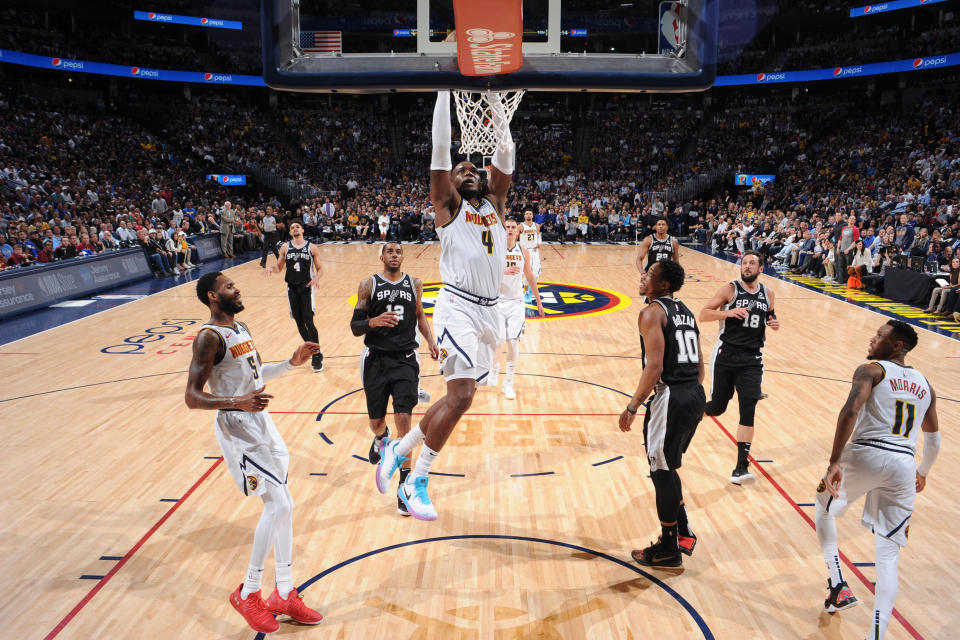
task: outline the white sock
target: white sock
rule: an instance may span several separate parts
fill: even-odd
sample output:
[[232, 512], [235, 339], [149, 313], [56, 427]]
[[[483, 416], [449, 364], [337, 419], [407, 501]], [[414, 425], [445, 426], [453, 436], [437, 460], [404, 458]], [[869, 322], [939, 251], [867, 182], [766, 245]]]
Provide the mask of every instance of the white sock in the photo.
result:
[[876, 568], [877, 579], [875, 591], [875, 602], [870, 635], [867, 637], [871, 640], [883, 640], [887, 628], [898, 591], [898, 563], [900, 548], [899, 544], [879, 534], [875, 534]]
[[506, 341], [507, 358], [506, 365], [506, 384], [512, 384], [519, 356], [519, 340], [511, 339]]
[[433, 450], [427, 446], [423, 445], [417, 460], [416, 465], [409, 477], [411, 478], [424, 477], [428, 475], [430, 468], [438, 455], [439, 452]]
[[274, 546], [274, 556], [276, 575], [276, 585], [280, 596], [285, 600], [293, 588], [292, 571], [292, 549], [293, 543], [292, 514], [293, 502], [287, 487], [283, 485], [282, 489], [286, 498], [286, 509], [281, 511], [278, 520]]
[[279, 525], [284, 518], [290, 518], [290, 511], [292, 504], [288, 499], [288, 494], [285, 487], [276, 487], [269, 485], [267, 491], [260, 496], [264, 503], [264, 508], [255, 531], [253, 547], [247, 575], [241, 593], [241, 598], [246, 599], [250, 594], [261, 590], [263, 568], [266, 562], [267, 555], [274, 546]]
[[241, 598], [245, 600], [250, 594], [261, 590], [263, 567], [256, 567], [250, 564], [241, 592]]
[[816, 532], [831, 581], [831, 587], [843, 582], [838, 549], [836, 521], [833, 515], [828, 512], [818, 499], [815, 506]]
[[420, 428], [420, 424], [418, 422], [409, 432], [400, 439], [396, 447], [396, 452], [402, 456], [407, 457], [413, 449], [424, 441], [425, 437]]

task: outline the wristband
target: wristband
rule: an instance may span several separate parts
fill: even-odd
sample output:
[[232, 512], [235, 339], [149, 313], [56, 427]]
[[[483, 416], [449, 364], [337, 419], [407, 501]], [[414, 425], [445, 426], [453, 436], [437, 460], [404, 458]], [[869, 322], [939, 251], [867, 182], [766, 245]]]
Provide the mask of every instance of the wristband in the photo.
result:
[[631, 408], [629, 404], [626, 407], [626, 411], [634, 415], [636, 415], [638, 410], [632, 409]]

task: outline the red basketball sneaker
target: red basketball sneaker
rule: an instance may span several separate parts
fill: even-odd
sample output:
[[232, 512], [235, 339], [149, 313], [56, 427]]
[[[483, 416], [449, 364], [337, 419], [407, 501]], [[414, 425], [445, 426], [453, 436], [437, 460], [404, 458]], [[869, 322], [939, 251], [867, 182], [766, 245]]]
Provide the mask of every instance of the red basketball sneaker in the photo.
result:
[[302, 597], [295, 588], [290, 591], [286, 600], [280, 597], [276, 588], [266, 602], [266, 608], [277, 615], [287, 615], [295, 621], [302, 624], [313, 625], [320, 623], [324, 617], [321, 614], [313, 610], [304, 604]]
[[231, 595], [229, 599], [231, 604], [244, 618], [250, 627], [257, 632], [271, 633], [279, 630], [279, 624], [267, 609], [259, 591], [250, 594], [245, 600], [241, 598], [242, 583]]

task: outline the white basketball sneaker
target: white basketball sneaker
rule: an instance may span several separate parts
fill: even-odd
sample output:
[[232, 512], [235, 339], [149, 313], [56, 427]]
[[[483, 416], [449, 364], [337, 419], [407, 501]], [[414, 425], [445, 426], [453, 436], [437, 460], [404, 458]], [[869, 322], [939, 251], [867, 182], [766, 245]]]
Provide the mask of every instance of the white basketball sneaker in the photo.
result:
[[508, 378], [505, 382], [503, 388], [503, 393], [506, 399], [512, 400], [516, 399], [516, 394], [514, 390], [513, 383], [512, 379]]
[[376, 469], [376, 484], [378, 489], [381, 494], [386, 493], [387, 489], [390, 485], [390, 481], [393, 475], [399, 468], [402, 462], [409, 459], [399, 455], [396, 451], [396, 447], [400, 441], [384, 437], [380, 450], [381, 457]]
[[422, 388], [418, 388], [418, 403], [425, 404], [430, 402], [431, 396], [427, 391]]
[[406, 507], [409, 514], [419, 520], [432, 521], [437, 519], [438, 515], [428, 496], [427, 489], [429, 480], [427, 476], [413, 477], [411, 474], [398, 490], [398, 496]]

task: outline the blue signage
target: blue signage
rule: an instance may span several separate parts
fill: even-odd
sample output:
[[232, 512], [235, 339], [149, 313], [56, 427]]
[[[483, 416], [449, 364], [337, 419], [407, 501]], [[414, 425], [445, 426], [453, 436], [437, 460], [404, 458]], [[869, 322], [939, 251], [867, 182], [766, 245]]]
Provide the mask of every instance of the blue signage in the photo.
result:
[[762, 184], [766, 184], [775, 180], [775, 174], [735, 174], [735, 184], [738, 186], [752, 186], [756, 183]]
[[76, 60], [66, 58], [43, 56], [18, 52], [0, 48], [0, 62], [6, 62], [30, 67], [140, 79], [211, 84], [223, 84], [253, 86], [267, 86], [261, 76], [206, 72], [200, 71], [195, 72], [159, 69]]
[[570, 37], [584, 37], [584, 38], [588, 36], [588, 29], [570, 29]]
[[238, 186], [247, 184], [246, 175], [242, 174], [207, 174], [206, 179], [216, 181], [220, 184], [226, 186]]
[[862, 6], [850, 9], [850, 17], [853, 18], [869, 16], [881, 13], [939, 3], [946, 0], [891, 0], [886, 2], [882, 2], [875, 4]]
[[826, 80], [922, 70], [950, 67], [960, 65], [960, 53], [948, 54], [887, 62], [857, 65], [838, 66], [838, 67], [813, 70], [730, 75], [717, 77], [714, 86], [729, 86], [752, 85], [770, 83], [788, 83]]
[[187, 16], [163, 13], [143, 11], [134, 11], [134, 19], [143, 21], [184, 25], [242, 30], [242, 22], [238, 21], [213, 18]]
[[404, 38], [415, 37], [415, 30], [407, 28], [401, 29], [393, 29], [393, 37], [402, 37]]

